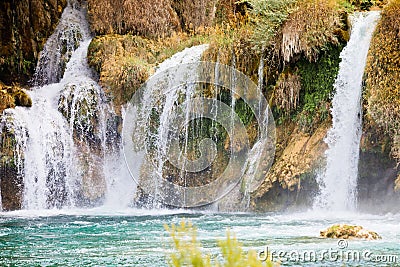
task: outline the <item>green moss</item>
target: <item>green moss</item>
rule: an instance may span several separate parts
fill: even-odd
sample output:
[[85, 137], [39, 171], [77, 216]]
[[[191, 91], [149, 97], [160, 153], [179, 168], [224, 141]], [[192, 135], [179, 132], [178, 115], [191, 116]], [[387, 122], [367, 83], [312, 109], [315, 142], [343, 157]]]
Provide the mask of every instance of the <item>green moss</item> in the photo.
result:
[[301, 78], [301, 83], [302, 89], [300, 93], [300, 107], [295, 117], [296, 120], [303, 130], [307, 131], [311, 131], [321, 122], [328, 118], [329, 114], [330, 101], [334, 92], [334, 88], [333, 86], [338, 73], [340, 60], [339, 56], [343, 46], [339, 45], [340, 46], [331, 46], [321, 54], [320, 58], [314, 64], [305, 59], [300, 60], [297, 64], [299, 74]]

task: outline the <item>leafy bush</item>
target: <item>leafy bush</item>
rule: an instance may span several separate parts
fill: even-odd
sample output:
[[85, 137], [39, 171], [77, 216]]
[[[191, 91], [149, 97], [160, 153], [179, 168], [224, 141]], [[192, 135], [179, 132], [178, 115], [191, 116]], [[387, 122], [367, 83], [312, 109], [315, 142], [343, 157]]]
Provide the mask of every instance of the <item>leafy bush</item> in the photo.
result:
[[288, 17], [290, 12], [294, 10], [294, 5], [297, 0], [271, 0], [267, 1], [263, 0], [243, 0], [239, 2], [250, 4], [251, 9], [250, 10], [250, 21], [254, 24], [254, 29], [253, 42], [256, 47], [262, 50], [272, 45], [274, 41], [274, 37], [276, 36], [281, 25], [285, 22]]
[[263, 263], [257, 258], [257, 253], [254, 251], [250, 251], [246, 254], [243, 250], [240, 244], [234, 236], [232, 237], [228, 230], [226, 240], [222, 240], [217, 243], [221, 251], [223, 262], [221, 263], [216, 259], [212, 259], [211, 255], [204, 255], [202, 251], [202, 245], [197, 239], [196, 229], [189, 223], [182, 221], [178, 226], [173, 224], [170, 226], [165, 226], [166, 230], [169, 232], [172, 239], [172, 244], [174, 248], [174, 252], [169, 255], [169, 266], [178, 267], [184, 266], [201, 267], [223, 267], [272, 267], [275, 265], [269, 260]]

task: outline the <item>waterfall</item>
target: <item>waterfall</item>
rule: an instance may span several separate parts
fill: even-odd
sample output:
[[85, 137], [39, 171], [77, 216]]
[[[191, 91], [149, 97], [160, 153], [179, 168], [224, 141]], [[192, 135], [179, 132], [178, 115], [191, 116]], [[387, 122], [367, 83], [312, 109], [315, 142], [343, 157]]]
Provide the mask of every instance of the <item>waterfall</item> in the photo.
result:
[[342, 51], [340, 56], [342, 60], [339, 67], [339, 72], [334, 85], [335, 91], [331, 112], [333, 120], [333, 124], [325, 140], [329, 147], [326, 153], [326, 158], [327, 162], [324, 172], [318, 175], [317, 179], [320, 186], [320, 193], [316, 198], [315, 207], [319, 208], [339, 210], [353, 210], [356, 208], [359, 147], [361, 135], [362, 115], [361, 103], [362, 91], [362, 83], [363, 75], [370, 43], [374, 29], [380, 15], [376, 10], [368, 13], [356, 13], [352, 18], [352, 27], [350, 39], [346, 47]]
[[[156, 84], [145, 89], [140, 102], [142, 109], [138, 109], [132, 105], [128, 106], [128, 111], [124, 117], [123, 135], [128, 136], [134, 133], [132, 138], [135, 140], [134, 146], [146, 146], [150, 143], [154, 144], [156, 157], [151, 159], [147, 158], [143, 160], [140, 153], [131, 154], [130, 152], [138, 150], [130, 145], [124, 137], [124, 145], [125, 155], [127, 163], [133, 162], [134, 166], [130, 166], [130, 170], [132, 175], [147, 193], [153, 198], [149, 202], [150, 207], [158, 207], [163, 200], [160, 196], [165, 189], [160, 183], [158, 177], [162, 177], [168, 162], [167, 157], [169, 146], [169, 138], [171, 134], [171, 129], [177, 132], [179, 131], [178, 125], [174, 125], [171, 113], [179, 99], [190, 100], [195, 94], [195, 85], [188, 85], [183, 88], [179, 86], [170, 90], [165, 90], [165, 84]], [[196, 62], [200, 60], [202, 54], [209, 45], [199, 45], [184, 50], [176, 54], [159, 65], [153, 77], [155, 77], [174, 66]], [[176, 164], [181, 164], [178, 175], [184, 186], [187, 180], [185, 171], [185, 162], [184, 157], [187, 155], [190, 124], [186, 124], [182, 132], [182, 137], [184, 141], [183, 150], [178, 156]], [[188, 122], [190, 117], [189, 107], [183, 115]], [[157, 122], [149, 121], [153, 114], [157, 114]], [[149, 133], [151, 136], [152, 141], [144, 141]], [[143, 131], [132, 130], [139, 125]], [[174, 81], [174, 76], [170, 76], [168, 82]], [[180, 77], [178, 72], [173, 74]]]
[[[124, 154], [132, 176], [137, 182], [141, 190], [139, 197], [152, 208], [164, 204], [177, 207], [196, 207], [211, 204], [221, 200], [223, 204], [218, 203], [218, 209], [222, 204], [229, 209], [230, 204], [239, 202], [243, 192], [242, 177], [248, 194], [258, 187], [265, 177], [265, 170], [272, 164], [275, 148], [275, 125], [265, 99], [255, 83], [242, 73], [231, 67], [220, 63], [200, 62], [201, 56], [207, 45], [202, 45], [184, 49], [163, 63], [157, 71], [137, 92], [127, 108], [123, 128], [123, 140]], [[248, 129], [253, 130], [253, 147], [250, 147]], [[238, 116], [251, 113], [254, 117], [242, 118]]]
[[[17, 107], [13, 110], [7, 110], [2, 118], [2, 128], [11, 129], [16, 140], [16, 157], [18, 176], [23, 177], [22, 208], [27, 209], [38, 209], [75, 207], [97, 202], [105, 197], [108, 190], [114, 190], [119, 187], [117, 179], [123, 171], [119, 142], [110, 129], [108, 118], [115, 116], [111, 106], [106, 102], [103, 91], [94, 80], [94, 74], [87, 64], [87, 57], [88, 47], [92, 39], [86, 17], [86, 8], [70, 1], [64, 10], [59, 23], [55, 31], [46, 43], [39, 59], [33, 81], [36, 86], [28, 92], [33, 103], [31, 108]], [[125, 188], [130, 188], [131, 198], [134, 190], [131, 179], [128, 183], [124, 180]]]
[[39, 86], [52, 83], [59, 82], [63, 76], [64, 71], [67, 63], [70, 59], [74, 50], [78, 47], [81, 41], [88, 38], [90, 36], [89, 29], [85, 23], [86, 22], [84, 9], [70, 0], [63, 12], [59, 22], [53, 34], [49, 37], [40, 54], [33, 80], [34, 85]]

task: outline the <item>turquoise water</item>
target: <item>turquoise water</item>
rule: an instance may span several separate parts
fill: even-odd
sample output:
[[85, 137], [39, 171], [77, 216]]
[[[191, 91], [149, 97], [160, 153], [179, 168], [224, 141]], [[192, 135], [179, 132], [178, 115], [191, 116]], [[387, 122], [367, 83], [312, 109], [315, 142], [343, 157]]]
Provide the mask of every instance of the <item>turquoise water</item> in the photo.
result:
[[[272, 213], [256, 214], [242, 213], [230, 214], [161, 210], [143, 210], [131, 209], [118, 212], [102, 209], [78, 210], [22, 211], [6, 213], [0, 213], [0, 266], [158, 266], [168, 266], [166, 256], [171, 250], [168, 235], [163, 228], [165, 224], [178, 223], [182, 220], [190, 220], [198, 229], [199, 238], [203, 244], [205, 252], [218, 257], [219, 253], [216, 240], [223, 239], [228, 228], [233, 232], [242, 243], [245, 249], [254, 249], [260, 252], [266, 250], [283, 255], [281, 266], [400, 266], [400, 228], [399, 223], [400, 215], [387, 214], [382, 216], [363, 214], [325, 214], [321, 215], [310, 213], [280, 214]], [[361, 224], [366, 228], [377, 232], [382, 236], [382, 240], [370, 241], [349, 240], [345, 248], [338, 248], [346, 244], [337, 241], [318, 238], [319, 231], [335, 223]], [[314, 262], [311, 257], [308, 253], [315, 252], [316, 258]], [[342, 252], [351, 254], [347, 259]], [[359, 253], [360, 259], [351, 256]], [[319, 259], [324, 255], [324, 260]]]

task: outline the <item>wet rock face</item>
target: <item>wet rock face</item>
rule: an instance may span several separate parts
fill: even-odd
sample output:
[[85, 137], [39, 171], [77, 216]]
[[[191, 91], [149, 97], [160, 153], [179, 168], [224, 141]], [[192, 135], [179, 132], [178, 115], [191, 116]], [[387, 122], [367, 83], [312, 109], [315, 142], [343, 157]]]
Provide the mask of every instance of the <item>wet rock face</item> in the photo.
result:
[[378, 213], [385, 212], [398, 212], [400, 209], [400, 192], [396, 190], [396, 186], [395, 181], [397, 176], [400, 171], [400, 166], [396, 166], [396, 161], [392, 159], [387, 155], [369, 151], [361, 151], [360, 155], [359, 168], [358, 191], [358, 197], [359, 207], [362, 211]]
[[296, 128], [288, 126], [278, 128], [278, 139], [276, 159], [270, 170], [266, 174], [266, 178], [263, 184], [256, 190], [252, 196], [252, 204], [254, 209], [261, 211], [295, 210], [305, 207], [310, 207], [313, 201], [313, 197], [317, 194], [318, 189], [318, 185], [316, 181], [316, 175], [318, 168], [324, 164], [323, 159], [324, 153], [327, 147], [324, 139], [330, 126], [328, 123], [324, 123], [312, 134], [307, 134]]
[[0, 123], [0, 169], [0, 177], [1, 207], [3, 211], [17, 210], [21, 208], [22, 204], [23, 179], [21, 174], [19, 170], [23, 161], [22, 160], [18, 161], [17, 159], [16, 140], [12, 130], [7, 128], [3, 123]]
[[67, 0], [46, 0], [42, 1], [28, 0], [4, 0], [0, 2], [0, 80], [9, 83], [14, 81], [27, 82], [33, 73], [38, 56], [43, 47], [46, 38], [51, 35], [55, 28], [61, 15], [63, 8], [67, 5]]

